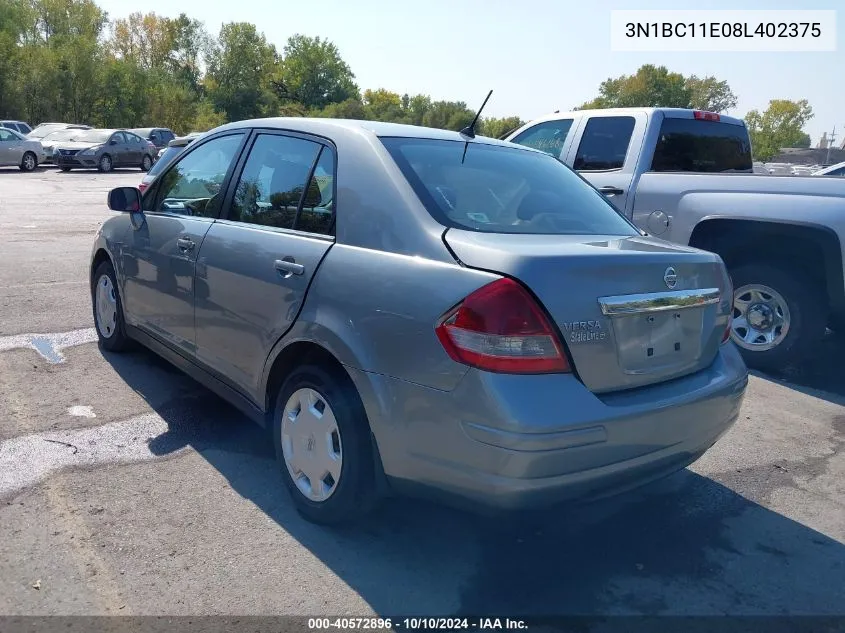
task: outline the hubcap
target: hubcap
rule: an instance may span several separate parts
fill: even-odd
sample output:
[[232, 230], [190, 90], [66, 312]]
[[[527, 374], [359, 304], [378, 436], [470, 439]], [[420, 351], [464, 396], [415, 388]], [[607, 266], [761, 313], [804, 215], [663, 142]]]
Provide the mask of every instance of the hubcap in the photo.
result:
[[101, 165], [104, 170], [108, 170], [111, 166], [111, 162], [109, 158], [104, 156], [101, 160]]
[[768, 351], [781, 343], [788, 333], [791, 320], [788, 304], [780, 294], [770, 287], [760, 284], [750, 284], [736, 289], [734, 296], [734, 307], [732, 329], [732, 339], [738, 346], [751, 351]]
[[117, 301], [114, 287], [110, 278], [106, 275], [102, 275], [98, 281], [95, 294], [97, 327], [101, 335], [107, 339], [113, 335], [116, 329], [117, 321]]
[[282, 417], [281, 440], [285, 464], [292, 479], [301, 493], [312, 502], [324, 502], [335, 492], [341, 475], [342, 459], [342, 448], [340, 434], [335, 417], [327, 401], [315, 389], [303, 388], [294, 392], [286, 403]]
[[149, 170], [151, 166], [151, 159], [147, 156], [145, 156], [143, 160], [143, 165], [145, 169], [145, 170]]
[[25, 168], [29, 170], [34, 169], [34, 162], [35, 162], [32, 156], [31, 155], [27, 155], [24, 159]]

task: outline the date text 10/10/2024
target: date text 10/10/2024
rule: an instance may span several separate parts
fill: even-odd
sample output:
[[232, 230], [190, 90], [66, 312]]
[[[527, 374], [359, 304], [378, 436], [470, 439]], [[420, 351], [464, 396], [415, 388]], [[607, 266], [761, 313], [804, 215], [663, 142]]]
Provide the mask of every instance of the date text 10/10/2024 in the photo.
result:
[[375, 618], [370, 617], [328, 618], [308, 618], [308, 631], [350, 630], [378, 631], [401, 630], [476, 630], [480, 631], [489, 630], [525, 630], [529, 627], [524, 620], [505, 618], [453, 618], [431, 617]]

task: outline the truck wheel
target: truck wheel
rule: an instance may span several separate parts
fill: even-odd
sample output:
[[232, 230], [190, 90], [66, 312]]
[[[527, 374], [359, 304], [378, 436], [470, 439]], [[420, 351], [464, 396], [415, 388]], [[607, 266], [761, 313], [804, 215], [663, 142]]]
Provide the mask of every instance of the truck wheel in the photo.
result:
[[814, 350], [825, 334], [827, 321], [827, 308], [821, 291], [813, 284], [793, 273], [774, 266], [753, 264], [739, 267], [730, 271], [734, 287], [734, 306], [731, 338], [738, 347], [747, 365], [752, 368], [779, 371], [801, 360]]

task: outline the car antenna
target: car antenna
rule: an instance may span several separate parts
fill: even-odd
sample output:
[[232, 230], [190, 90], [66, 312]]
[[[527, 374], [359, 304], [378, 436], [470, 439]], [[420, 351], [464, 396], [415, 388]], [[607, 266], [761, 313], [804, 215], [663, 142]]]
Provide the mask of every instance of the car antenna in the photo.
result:
[[[470, 125], [462, 129], [459, 133], [463, 136], [470, 138], [475, 138], [475, 127], [482, 111], [486, 104], [492, 94], [493, 90], [491, 89], [480, 107], [476, 113], [475, 116]], [[466, 141], [461, 163], [463, 164], [468, 146], [468, 141]]]

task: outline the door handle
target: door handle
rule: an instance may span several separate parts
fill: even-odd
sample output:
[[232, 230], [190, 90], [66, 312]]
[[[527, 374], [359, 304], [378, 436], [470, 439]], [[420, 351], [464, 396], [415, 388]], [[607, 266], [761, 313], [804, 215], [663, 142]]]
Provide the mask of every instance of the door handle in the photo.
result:
[[274, 262], [274, 266], [277, 271], [284, 274], [284, 277], [288, 277], [291, 275], [302, 275], [305, 270], [304, 266], [296, 263], [293, 257], [288, 256]]
[[177, 245], [179, 249], [185, 252], [192, 251], [196, 244], [191, 240], [187, 238], [177, 238]]
[[613, 186], [604, 186], [598, 189], [602, 194], [607, 195], [620, 195], [624, 193], [623, 189]]

